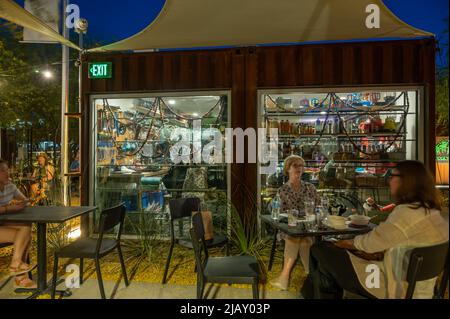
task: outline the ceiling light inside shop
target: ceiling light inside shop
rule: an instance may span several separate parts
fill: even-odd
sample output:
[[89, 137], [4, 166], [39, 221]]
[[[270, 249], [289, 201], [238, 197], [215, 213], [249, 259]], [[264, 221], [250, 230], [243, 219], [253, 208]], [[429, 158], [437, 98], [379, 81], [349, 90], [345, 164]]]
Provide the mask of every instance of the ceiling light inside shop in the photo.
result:
[[168, 103], [170, 105], [175, 105], [176, 103], [176, 101], [174, 100], [169, 100]]
[[197, 117], [199, 116], [198, 113], [193, 113], [192, 116]]

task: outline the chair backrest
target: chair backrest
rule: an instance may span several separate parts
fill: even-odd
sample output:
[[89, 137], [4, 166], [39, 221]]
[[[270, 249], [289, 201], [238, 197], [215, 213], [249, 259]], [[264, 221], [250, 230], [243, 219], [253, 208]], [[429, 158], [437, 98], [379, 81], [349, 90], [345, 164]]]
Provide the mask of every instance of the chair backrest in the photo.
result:
[[125, 211], [126, 211], [124, 203], [118, 205], [110, 208], [105, 209], [101, 212], [99, 226], [99, 239], [97, 243], [97, 253], [100, 249], [102, 240], [103, 240], [104, 233], [115, 228], [119, 224], [119, 228], [116, 237], [116, 241], [120, 241], [121, 236], [122, 232], [125, 215]]
[[193, 211], [198, 212], [200, 209], [200, 199], [195, 197], [189, 197], [191, 198], [187, 198], [173, 199], [169, 201], [169, 206], [171, 218], [172, 221], [178, 219], [186, 217], [190, 217]]
[[195, 213], [192, 217], [192, 227], [190, 230], [191, 238], [193, 246], [196, 261], [197, 269], [198, 273], [203, 276], [205, 266], [209, 257], [207, 248], [204, 237], [205, 232], [204, 229], [202, 215], [201, 213]]
[[416, 282], [430, 279], [439, 276], [444, 269], [448, 267], [448, 242], [432, 246], [422, 247], [416, 248], [411, 251], [410, 259], [408, 267], [406, 279], [408, 283], [408, 288], [405, 299], [411, 299], [413, 296]]

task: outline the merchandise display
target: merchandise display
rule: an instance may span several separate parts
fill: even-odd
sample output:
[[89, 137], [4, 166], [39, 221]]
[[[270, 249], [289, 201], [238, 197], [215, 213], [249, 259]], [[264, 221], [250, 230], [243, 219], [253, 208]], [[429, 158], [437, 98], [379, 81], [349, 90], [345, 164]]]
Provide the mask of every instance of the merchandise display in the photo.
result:
[[[164, 220], [168, 220], [168, 199], [182, 197], [199, 197], [217, 219], [216, 213], [219, 209], [218, 199], [228, 199], [228, 165], [214, 162], [215, 149], [206, 149], [217, 131], [223, 134], [228, 124], [228, 95], [209, 95], [191, 96], [153, 96], [137, 98], [98, 98], [93, 100], [96, 113], [96, 136], [94, 180], [95, 189], [94, 204], [103, 207], [122, 201], [126, 205], [128, 218], [135, 219], [142, 213], [152, 213], [149, 209], [154, 203], [161, 207], [158, 218]], [[125, 227], [125, 234], [133, 234], [133, 229]], [[211, 155], [206, 162], [204, 156], [205, 150]]]
[[[277, 189], [288, 179], [282, 175], [283, 160], [290, 155], [299, 155], [306, 161], [305, 172], [301, 179], [314, 184], [319, 192], [336, 200], [336, 205], [340, 206], [340, 212], [350, 214], [352, 209], [362, 210], [362, 204], [367, 196], [375, 197], [379, 203], [390, 203], [391, 199], [389, 194], [388, 177], [392, 168], [396, 162], [407, 159], [420, 159], [419, 148], [421, 139], [418, 135], [417, 115], [420, 110], [419, 99], [419, 92], [414, 90], [402, 90], [390, 91], [379, 90], [356, 92], [292, 92], [280, 94], [261, 94], [261, 103], [259, 121], [263, 127], [278, 128], [278, 148], [279, 166], [276, 174], [268, 175], [259, 175], [260, 202], [262, 206], [262, 213], [267, 213], [268, 206]], [[272, 101], [289, 100], [292, 106], [289, 110]], [[353, 200], [340, 200], [346, 196]]]

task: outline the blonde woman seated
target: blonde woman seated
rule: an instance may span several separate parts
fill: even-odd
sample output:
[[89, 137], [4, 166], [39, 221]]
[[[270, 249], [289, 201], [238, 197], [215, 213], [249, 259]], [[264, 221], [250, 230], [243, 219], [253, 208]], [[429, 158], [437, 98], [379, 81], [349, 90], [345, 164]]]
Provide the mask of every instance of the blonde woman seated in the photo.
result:
[[[300, 156], [292, 155], [285, 159], [284, 166], [284, 174], [289, 177], [288, 181], [278, 190], [281, 200], [281, 205], [282, 211], [293, 209], [300, 211], [304, 211], [304, 202], [314, 200], [317, 206], [319, 201], [319, 197], [315, 188], [312, 184], [302, 181], [301, 177], [304, 171], [305, 161]], [[298, 238], [291, 237], [283, 233], [281, 237], [285, 240], [284, 263], [282, 271], [279, 277], [271, 282], [271, 285], [284, 290], [288, 289], [290, 274], [292, 269], [296, 262], [297, 256], [300, 256], [304, 269], [308, 274], [309, 266], [309, 251], [313, 243], [312, 238], [308, 237]]]
[[38, 167], [34, 169], [32, 177], [38, 180], [38, 182], [31, 185], [31, 193], [33, 198], [39, 197], [39, 188], [41, 187], [45, 190], [49, 190], [49, 183], [53, 180], [55, 172], [54, 167], [49, 163], [47, 155], [44, 153], [40, 153], [37, 157], [38, 163]]

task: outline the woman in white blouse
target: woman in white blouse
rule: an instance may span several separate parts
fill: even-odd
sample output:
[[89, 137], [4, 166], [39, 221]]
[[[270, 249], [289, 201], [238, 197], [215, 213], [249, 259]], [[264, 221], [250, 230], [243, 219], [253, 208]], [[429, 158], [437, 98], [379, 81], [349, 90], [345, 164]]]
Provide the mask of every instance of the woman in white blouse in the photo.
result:
[[[449, 233], [449, 224], [440, 213], [441, 207], [438, 193], [436, 189], [433, 177], [423, 164], [417, 161], [405, 161], [398, 163], [392, 174], [390, 182], [391, 195], [395, 198], [396, 206], [389, 216], [386, 221], [367, 234], [357, 236], [351, 240], [341, 240], [333, 244], [321, 242], [311, 247], [311, 258], [318, 264], [314, 274], [310, 274], [303, 286], [302, 293], [305, 298], [310, 298], [314, 296], [313, 292], [312, 275], [318, 276], [320, 284], [319, 290], [322, 298], [340, 298], [344, 289], [371, 298], [404, 298], [406, 291], [405, 277], [407, 269], [408, 252], [415, 248], [440, 244], [448, 241]], [[415, 291], [414, 298], [431, 298], [436, 278], [430, 280], [418, 282]], [[373, 277], [375, 269], [379, 270], [380, 276]]]

